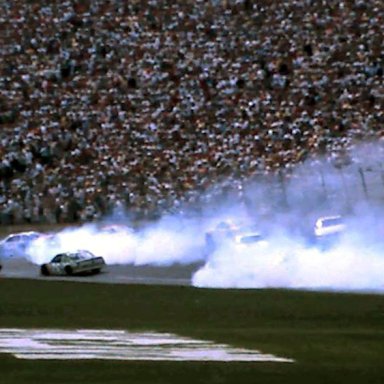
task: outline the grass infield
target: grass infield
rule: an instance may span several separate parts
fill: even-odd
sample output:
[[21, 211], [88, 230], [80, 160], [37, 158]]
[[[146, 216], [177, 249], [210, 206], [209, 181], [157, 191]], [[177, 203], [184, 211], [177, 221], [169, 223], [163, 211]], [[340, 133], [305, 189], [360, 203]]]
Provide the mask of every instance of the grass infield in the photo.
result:
[[166, 384], [197, 383], [384, 383], [384, 296], [368, 294], [323, 293], [281, 290], [221, 290], [184, 287], [125, 285], [108, 285], [85, 283], [4, 279], [0, 278], [0, 328], [67, 328], [124, 329], [132, 331], [160, 331], [254, 349], [284, 357], [296, 359], [296, 363], [230, 362], [184, 362], [66, 361], [22, 360], [6, 354], [0, 355], [0, 382], [17, 384], [26, 383], [162, 383]]

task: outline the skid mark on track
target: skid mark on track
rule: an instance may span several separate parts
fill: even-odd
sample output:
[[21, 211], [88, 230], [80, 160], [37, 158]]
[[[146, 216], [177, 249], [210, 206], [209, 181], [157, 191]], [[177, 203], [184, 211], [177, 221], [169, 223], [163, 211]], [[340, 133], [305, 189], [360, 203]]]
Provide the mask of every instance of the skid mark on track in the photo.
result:
[[122, 330], [89, 330], [29, 329], [0, 329], [0, 353], [9, 353], [20, 359], [56, 359], [65, 360], [88, 359], [129, 360], [176, 361], [222, 361], [275, 362], [293, 362], [294, 360], [263, 353], [259, 351], [239, 348], [234, 348], [224, 344], [217, 344], [210, 341], [196, 340], [169, 333], [161, 333], [149, 332], [143, 333], [129, 332]]

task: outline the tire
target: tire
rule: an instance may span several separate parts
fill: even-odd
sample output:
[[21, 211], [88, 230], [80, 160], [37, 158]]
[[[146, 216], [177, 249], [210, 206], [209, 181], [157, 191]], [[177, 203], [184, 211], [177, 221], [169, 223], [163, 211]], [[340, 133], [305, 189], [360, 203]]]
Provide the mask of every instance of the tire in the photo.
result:
[[68, 266], [65, 267], [65, 273], [69, 276], [73, 275], [73, 271], [72, 267], [68, 265]]
[[50, 273], [49, 272], [48, 268], [46, 264], [43, 264], [41, 267], [41, 274], [44, 276], [49, 276]]
[[97, 269], [93, 269], [92, 272], [93, 274], [97, 274], [100, 273], [101, 269], [99, 268], [95, 268]]

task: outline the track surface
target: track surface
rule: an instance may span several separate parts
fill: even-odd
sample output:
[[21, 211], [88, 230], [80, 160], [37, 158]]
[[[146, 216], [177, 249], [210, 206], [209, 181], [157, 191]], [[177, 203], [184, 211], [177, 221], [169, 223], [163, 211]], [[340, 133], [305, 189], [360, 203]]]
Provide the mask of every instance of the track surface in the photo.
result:
[[3, 267], [0, 273], [0, 278], [13, 278], [53, 280], [66, 280], [88, 282], [120, 284], [143, 284], [166, 285], [191, 285], [191, 278], [193, 274], [198, 268], [198, 264], [163, 266], [144, 266], [122, 265], [108, 265], [102, 273], [90, 276], [68, 276], [56, 277], [52, 276], [46, 277], [40, 275], [40, 269], [38, 265], [35, 265], [24, 259], [20, 258], [15, 258], [11, 259], [3, 259], [2, 262]]

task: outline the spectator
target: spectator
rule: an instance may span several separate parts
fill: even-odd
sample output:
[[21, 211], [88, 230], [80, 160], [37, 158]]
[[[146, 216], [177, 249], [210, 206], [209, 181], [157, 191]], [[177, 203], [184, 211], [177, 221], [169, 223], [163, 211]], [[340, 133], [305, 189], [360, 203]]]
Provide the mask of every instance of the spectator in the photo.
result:
[[95, 219], [110, 212], [118, 201], [125, 201], [132, 212], [152, 214], [188, 202], [196, 201], [202, 191], [212, 190], [224, 177], [230, 183], [292, 167], [309, 156], [324, 153], [331, 157], [341, 149], [349, 152], [359, 140], [379, 140], [383, 135], [383, 30], [384, 4], [378, 0], [366, 2], [360, 0], [319, 2], [310, 0], [250, 1], [233, 0], [189, 1], [152, 0], [124, 2], [114, 0], [34, 2], [16, 0], [0, 4], [2, 29], [0, 92], [0, 190], [3, 221], [71, 221]]

